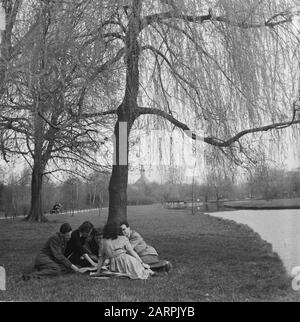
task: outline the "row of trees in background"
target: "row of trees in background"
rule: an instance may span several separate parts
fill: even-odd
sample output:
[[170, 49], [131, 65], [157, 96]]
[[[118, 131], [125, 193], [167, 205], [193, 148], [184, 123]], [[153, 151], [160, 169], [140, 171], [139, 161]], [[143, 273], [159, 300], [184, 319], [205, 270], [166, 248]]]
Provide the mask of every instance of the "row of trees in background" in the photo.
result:
[[[226, 200], [239, 200], [247, 198], [251, 198], [264, 199], [268, 200], [278, 198], [300, 198], [300, 171], [288, 171], [266, 167], [266, 166], [255, 169], [252, 173], [247, 175], [245, 181], [238, 183], [234, 182], [232, 178], [213, 175], [208, 176], [206, 182], [201, 184], [189, 184], [177, 182], [168, 182], [160, 184], [154, 182], [145, 184], [130, 184], [127, 189], [128, 201], [128, 205], [136, 205], [160, 203], [163, 204], [169, 201], [194, 201], [199, 200], [203, 202]], [[70, 177], [57, 185], [50, 180], [45, 180], [42, 192], [43, 213], [49, 212], [53, 205], [58, 202], [62, 204], [64, 210], [68, 211], [107, 207], [109, 199], [108, 191], [109, 175], [93, 173], [88, 179], [84, 180], [77, 177]], [[30, 182], [28, 173], [25, 171], [21, 177], [17, 180], [11, 179], [9, 183], [5, 185], [0, 182], [0, 211], [9, 215], [23, 215], [27, 214], [30, 208]]]
[[201, 202], [218, 201], [226, 199], [231, 200], [240, 200], [248, 198], [271, 200], [269, 199], [292, 198], [300, 198], [300, 171], [288, 171], [277, 169], [267, 168], [258, 168], [244, 177], [242, 182], [237, 182], [231, 177], [211, 175], [207, 177], [206, 182], [201, 184], [167, 183], [162, 184], [152, 183], [146, 186], [137, 188], [135, 185], [128, 185], [128, 198], [129, 204], [148, 204], [156, 202], [164, 203], [168, 201], [193, 201], [200, 200]]
[[274, 169], [266, 167], [262, 167], [255, 170], [253, 174], [249, 175], [246, 185], [247, 191], [247, 197], [254, 198], [260, 197], [267, 200], [271, 199], [280, 198], [296, 198], [300, 197], [300, 170], [291, 171], [287, 171], [280, 169]]
[[[43, 213], [48, 213], [52, 208], [55, 203], [61, 203], [63, 206], [63, 211], [70, 211], [86, 209], [99, 208], [101, 209], [103, 206], [107, 206], [108, 194], [108, 178], [107, 174], [92, 173], [87, 179], [80, 179], [77, 177], [72, 176], [59, 183], [55, 183], [48, 178], [45, 178], [41, 195], [43, 208], [42, 209]], [[10, 216], [21, 215], [27, 215], [30, 209], [30, 198], [31, 192], [30, 177], [26, 171], [17, 179], [11, 177], [8, 183], [0, 183], [0, 213], [2, 213]]]

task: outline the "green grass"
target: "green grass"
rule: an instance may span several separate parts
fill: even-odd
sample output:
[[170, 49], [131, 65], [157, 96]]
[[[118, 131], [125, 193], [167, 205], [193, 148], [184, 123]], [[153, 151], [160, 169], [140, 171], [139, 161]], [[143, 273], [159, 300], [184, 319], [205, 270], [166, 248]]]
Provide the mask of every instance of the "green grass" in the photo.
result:
[[206, 215], [192, 215], [187, 211], [162, 209], [159, 205], [128, 207], [128, 218], [132, 227], [141, 233], [147, 242], [157, 249], [161, 258], [170, 260], [174, 268], [168, 276], [153, 277], [145, 281], [135, 281], [123, 279], [93, 280], [87, 276], [73, 275], [25, 282], [21, 280], [22, 271], [27, 269], [33, 262], [35, 256], [49, 236], [57, 230], [62, 222], [67, 221], [75, 228], [85, 220], [89, 220], [97, 226], [104, 225], [107, 215], [106, 210], [101, 217], [97, 214], [57, 215], [47, 217], [52, 221], [43, 224], [23, 222], [19, 219], [0, 221], [0, 264], [7, 269], [7, 291], [0, 292], [0, 300], [9, 301], [195, 301], [299, 301], [299, 294], [291, 290], [291, 279], [287, 276], [282, 263], [276, 254], [270, 253], [270, 245], [261, 240], [259, 236], [247, 227], [230, 221]]

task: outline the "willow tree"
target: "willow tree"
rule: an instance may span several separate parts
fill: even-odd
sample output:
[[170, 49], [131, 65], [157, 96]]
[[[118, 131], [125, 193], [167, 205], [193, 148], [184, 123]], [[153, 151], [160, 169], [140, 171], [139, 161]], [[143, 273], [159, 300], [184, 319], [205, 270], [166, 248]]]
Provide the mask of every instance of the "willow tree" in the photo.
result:
[[[112, 110], [105, 110], [106, 114], [115, 114], [117, 118], [115, 126], [116, 155], [109, 186], [109, 214], [108, 221], [119, 221], [127, 217], [126, 209], [127, 199], [128, 163], [124, 162], [124, 152], [128, 159], [128, 139], [134, 123], [140, 116], [149, 115], [166, 120], [182, 130], [192, 129], [196, 126], [205, 132], [204, 142], [230, 156], [242, 159], [243, 154], [248, 154], [247, 147], [251, 147], [253, 136], [257, 133], [276, 130], [300, 123], [297, 111], [298, 106], [297, 79], [299, 56], [299, 40], [293, 17], [299, 13], [296, 8], [291, 8], [291, 1], [256, 0], [246, 1], [238, 0], [206, 1], [186, 0], [122, 0], [106, 2], [105, 10], [110, 10], [116, 12], [110, 19], [101, 21], [101, 26], [112, 32], [123, 58], [125, 72], [124, 81], [124, 94], [118, 106]], [[103, 115], [103, 111], [99, 111], [99, 115]]]

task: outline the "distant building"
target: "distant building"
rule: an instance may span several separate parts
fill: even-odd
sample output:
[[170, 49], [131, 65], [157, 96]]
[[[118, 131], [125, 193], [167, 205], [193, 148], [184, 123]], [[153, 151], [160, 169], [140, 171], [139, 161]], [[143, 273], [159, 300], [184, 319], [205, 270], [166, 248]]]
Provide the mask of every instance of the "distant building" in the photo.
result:
[[143, 165], [141, 165], [140, 171], [141, 175], [139, 179], [134, 183], [134, 185], [139, 186], [143, 186], [147, 185], [151, 183], [149, 179], [145, 176], [145, 170]]
[[151, 181], [147, 178], [145, 174], [145, 170], [143, 166], [140, 167], [140, 172], [141, 174], [139, 179], [134, 183], [129, 185], [128, 188], [127, 192], [128, 198], [128, 204], [132, 205], [145, 204], [151, 204], [155, 203], [155, 198], [152, 194], [151, 185]]

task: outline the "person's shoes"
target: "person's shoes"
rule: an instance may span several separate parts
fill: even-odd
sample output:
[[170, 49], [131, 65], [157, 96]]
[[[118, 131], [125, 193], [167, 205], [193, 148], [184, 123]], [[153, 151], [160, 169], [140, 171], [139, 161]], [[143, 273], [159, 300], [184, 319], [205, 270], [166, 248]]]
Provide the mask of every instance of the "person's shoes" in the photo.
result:
[[169, 273], [172, 269], [173, 268], [172, 264], [168, 261], [167, 261], [164, 267], [164, 271], [167, 273]]

